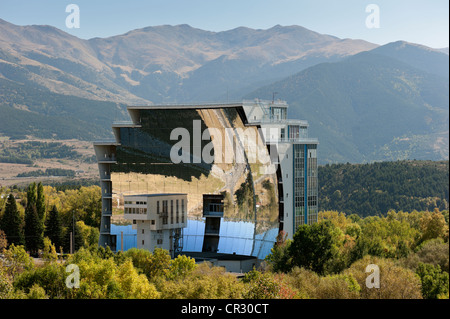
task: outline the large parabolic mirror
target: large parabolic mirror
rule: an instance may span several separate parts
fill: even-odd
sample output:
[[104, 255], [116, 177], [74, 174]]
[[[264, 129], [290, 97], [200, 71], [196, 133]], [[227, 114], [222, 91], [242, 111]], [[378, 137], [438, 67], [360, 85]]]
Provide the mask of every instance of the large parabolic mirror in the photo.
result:
[[[161, 108], [148, 107], [133, 110], [135, 123], [138, 118], [139, 125], [122, 126], [114, 128], [119, 141], [115, 150], [116, 163], [111, 166], [111, 175], [113, 203], [122, 203], [124, 195], [139, 194], [186, 193], [188, 200], [188, 227], [183, 230], [183, 251], [201, 252], [212, 247], [214, 252], [254, 256], [262, 259], [269, 253], [278, 235], [279, 221], [277, 177], [273, 161], [270, 160], [268, 149], [264, 143], [257, 126], [247, 125], [243, 111], [238, 107], [188, 108], [179, 109], [175, 107]], [[204, 201], [204, 194], [221, 195], [223, 208], [221, 218], [210, 225], [206, 225]], [[208, 229], [214, 230], [209, 236]]]

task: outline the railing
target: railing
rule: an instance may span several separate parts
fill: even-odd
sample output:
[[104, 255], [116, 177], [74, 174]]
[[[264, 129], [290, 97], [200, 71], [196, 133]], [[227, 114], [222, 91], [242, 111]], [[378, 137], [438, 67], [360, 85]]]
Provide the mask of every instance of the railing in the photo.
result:
[[112, 216], [112, 210], [108, 209], [105, 211], [106, 210], [102, 211], [102, 215], [107, 216]]
[[113, 155], [106, 155], [106, 156], [99, 158], [98, 161], [99, 163], [104, 162], [115, 162], [117, 161], [115, 156]]
[[296, 138], [269, 138], [265, 139], [265, 143], [267, 144], [271, 143], [290, 142], [294, 142], [313, 143], [318, 143], [318, 138], [311, 138], [300, 137]]
[[128, 120], [123, 120], [125, 121], [114, 121], [112, 125], [114, 127], [125, 126], [136, 127], [140, 127], [141, 125], [141, 123], [136, 123], [132, 121]]
[[220, 228], [218, 227], [206, 227], [205, 230], [205, 235], [219, 235], [219, 232]]
[[106, 225], [103, 227], [101, 227], [100, 233], [103, 234], [109, 234], [111, 229], [110, 225]]
[[198, 107], [196, 108], [214, 107], [241, 106], [243, 102], [241, 101], [229, 101], [221, 103], [216, 101], [210, 102], [202, 101], [204, 102], [193, 103], [195, 102], [185, 103], [167, 103], [147, 105], [137, 105], [127, 106], [127, 109], [142, 109], [163, 108], [165, 107], [170, 108], [177, 108]]
[[250, 124], [251, 123], [270, 124], [289, 124], [303, 126], [309, 126], [308, 121], [304, 120], [292, 119], [286, 119], [270, 118], [264, 117], [260, 119], [249, 119]]
[[121, 120], [119, 121], [113, 121], [113, 125], [116, 124], [120, 125], [125, 124], [134, 124], [134, 122], [129, 120]]
[[204, 216], [216, 216], [221, 217], [223, 216], [224, 208], [223, 204], [219, 203], [211, 203], [206, 207], [204, 209]]

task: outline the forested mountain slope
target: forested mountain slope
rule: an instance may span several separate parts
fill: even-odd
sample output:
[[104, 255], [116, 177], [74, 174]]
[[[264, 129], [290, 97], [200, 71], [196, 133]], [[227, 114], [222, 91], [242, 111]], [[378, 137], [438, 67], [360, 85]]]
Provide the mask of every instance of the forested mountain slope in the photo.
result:
[[398, 211], [428, 210], [433, 211], [435, 207], [441, 210], [448, 209], [449, 197], [449, 161], [398, 161], [394, 162], [382, 162], [370, 164], [336, 164], [319, 166], [319, 210], [334, 210], [350, 214], [354, 213], [363, 216], [385, 214], [391, 209]]

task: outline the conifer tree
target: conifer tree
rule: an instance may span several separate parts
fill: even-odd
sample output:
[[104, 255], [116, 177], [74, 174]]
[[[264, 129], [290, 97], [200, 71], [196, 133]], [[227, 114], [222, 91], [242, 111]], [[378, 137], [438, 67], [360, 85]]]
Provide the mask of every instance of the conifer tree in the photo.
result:
[[63, 246], [63, 230], [62, 226], [61, 217], [55, 205], [52, 209], [49, 213], [49, 215], [47, 219], [45, 231], [45, 236], [48, 237], [55, 246], [58, 251], [59, 247]]
[[5, 211], [3, 216], [0, 222], [0, 227], [4, 232], [9, 245], [13, 244], [16, 246], [24, 244], [23, 223], [23, 219], [19, 213], [14, 195], [11, 193], [8, 197], [7, 202], [5, 206]]
[[27, 192], [27, 203], [25, 211], [25, 227], [24, 231], [25, 235], [25, 243], [26, 249], [30, 251], [30, 254], [35, 255], [37, 254], [39, 249], [43, 248], [43, 225], [38, 215], [36, 204], [36, 185], [37, 184], [33, 183], [29, 185]]
[[37, 190], [36, 207], [38, 215], [42, 223], [44, 223], [45, 217], [45, 211], [46, 207], [45, 206], [45, 201], [43, 185], [40, 181], [37, 186]]
[[36, 185], [34, 182], [28, 186], [27, 193], [27, 207], [35, 206], [36, 208]]

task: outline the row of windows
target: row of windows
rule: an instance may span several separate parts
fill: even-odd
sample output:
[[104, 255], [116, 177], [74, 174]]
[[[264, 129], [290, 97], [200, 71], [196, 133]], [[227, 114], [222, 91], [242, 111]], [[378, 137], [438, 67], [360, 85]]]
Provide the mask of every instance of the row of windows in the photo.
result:
[[129, 207], [125, 207], [124, 212], [126, 214], [146, 214], [147, 212], [147, 208], [139, 208]]
[[147, 205], [147, 202], [143, 201], [135, 201], [137, 202], [129, 201], [124, 201], [124, 204], [127, 205], [135, 205], [133, 204], [142, 205]]
[[[317, 156], [316, 145], [308, 145], [308, 146], [296, 144], [294, 147], [294, 207], [295, 211], [294, 222], [294, 229], [305, 223], [305, 205], [307, 205], [307, 223], [310, 224], [317, 221], [318, 190], [317, 169]], [[305, 194], [305, 177], [306, 178], [307, 194]], [[306, 177], [305, 176], [305, 159], [307, 168]], [[307, 203], [305, 203], [305, 196], [307, 196]], [[307, 155], [306, 160], [304, 155]]]
[[[180, 213], [179, 206], [180, 202], [177, 198], [177, 200], [170, 200], [170, 223], [173, 224], [174, 222], [174, 201], [175, 203], [175, 223], [179, 223], [180, 221]], [[168, 224], [168, 217], [169, 219], [168, 212], [169, 214], [168, 205], [169, 200], [163, 200], [162, 203], [162, 212], [160, 209], [160, 201], [157, 201], [157, 213], [158, 215], [159, 213], [162, 218], [162, 223], [163, 225]], [[181, 199], [181, 223], [184, 223], [185, 216], [184, 218], [185, 206], [184, 199]]]

